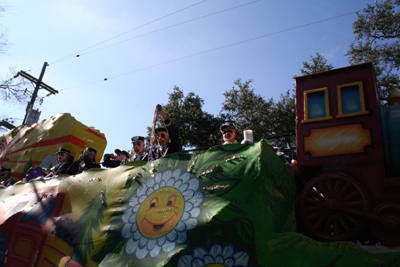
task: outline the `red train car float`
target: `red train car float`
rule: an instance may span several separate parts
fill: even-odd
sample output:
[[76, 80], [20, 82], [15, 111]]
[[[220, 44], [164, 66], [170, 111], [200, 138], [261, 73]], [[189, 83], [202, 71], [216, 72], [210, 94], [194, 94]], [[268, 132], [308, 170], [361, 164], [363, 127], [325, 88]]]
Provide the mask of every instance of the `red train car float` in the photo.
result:
[[387, 106], [380, 103], [374, 68], [371, 63], [357, 65], [296, 78], [297, 140], [297, 163], [304, 182], [304, 186], [299, 196], [298, 207], [298, 218], [305, 233], [318, 240], [326, 241], [355, 240], [363, 238], [362, 233], [368, 232], [367, 226], [382, 245], [400, 246], [400, 105]]

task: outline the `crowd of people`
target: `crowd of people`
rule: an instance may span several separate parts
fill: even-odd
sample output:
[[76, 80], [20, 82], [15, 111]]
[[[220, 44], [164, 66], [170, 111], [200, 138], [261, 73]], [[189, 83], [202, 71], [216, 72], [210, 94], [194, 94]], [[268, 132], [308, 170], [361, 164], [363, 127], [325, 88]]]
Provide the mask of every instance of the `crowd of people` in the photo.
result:
[[[33, 177], [41, 175], [49, 178], [63, 174], [74, 175], [81, 173], [93, 168], [101, 168], [101, 166], [108, 168], [114, 168], [131, 161], [147, 161], [161, 158], [170, 154], [182, 151], [179, 134], [178, 130], [170, 119], [164, 113], [161, 106], [159, 113], [163, 121], [165, 126], [160, 126], [155, 129], [155, 139], [149, 141], [155, 145], [154, 151], [152, 146], [149, 152], [144, 152], [145, 144], [145, 137], [141, 136], [135, 136], [131, 138], [132, 149], [132, 153], [119, 149], [115, 149], [114, 153], [109, 153], [105, 154], [101, 163], [96, 163], [97, 149], [90, 147], [83, 149], [78, 159], [74, 161], [69, 149], [64, 147], [60, 147], [57, 153], [57, 159], [58, 163], [53, 167], [46, 169], [42, 169], [38, 166], [39, 170], [30, 174], [34, 173]], [[233, 144], [238, 143], [236, 136], [236, 125], [231, 122], [226, 122], [219, 127], [225, 144]], [[11, 168], [0, 168], [0, 184], [7, 187], [15, 183], [11, 176]], [[250, 140], [246, 140], [246, 136], [242, 143], [247, 143], [252, 141], [252, 135]], [[28, 171], [26, 178], [31, 179]]]
[[[135, 136], [131, 138], [132, 149], [132, 153], [119, 149], [115, 149], [115, 153], [109, 153], [105, 154], [101, 163], [96, 163], [97, 150], [92, 147], [87, 147], [81, 151], [79, 158], [75, 160], [71, 153], [70, 149], [64, 147], [60, 147], [57, 153], [57, 165], [47, 169], [39, 167], [29, 169], [23, 180], [26, 181], [41, 176], [49, 178], [63, 174], [74, 175], [81, 173], [93, 168], [101, 168], [101, 166], [108, 168], [114, 168], [131, 161], [147, 161], [161, 158], [172, 153], [181, 152], [183, 147], [180, 142], [179, 133], [172, 121], [165, 115], [161, 105], [159, 112], [165, 126], [159, 127], [155, 129], [155, 139], [150, 141], [155, 145], [155, 149], [148, 152], [144, 152], [145, 144], [145, 137], [141, 136]], [[12, 172], [10, 168], [0, 168], [0, 184], [7, 187], [17, 182], [10, 176]]]

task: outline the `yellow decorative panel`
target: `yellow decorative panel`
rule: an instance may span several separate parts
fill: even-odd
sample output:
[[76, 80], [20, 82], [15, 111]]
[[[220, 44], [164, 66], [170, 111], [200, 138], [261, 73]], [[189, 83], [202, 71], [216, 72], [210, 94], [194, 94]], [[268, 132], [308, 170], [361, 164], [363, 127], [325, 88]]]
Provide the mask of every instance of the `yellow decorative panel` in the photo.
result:
[[304, 138], [305, 150], [304, 152], [310, 152], [313, 157], [360, 153], [364, 152], [364, 147], [371, 144], [371, 137], [370, 130], [366, 129], [363, 129], [361, 124], [357, 124], [353, 125], [349, 125], [325, 128], [311, 130], [310, 136]]

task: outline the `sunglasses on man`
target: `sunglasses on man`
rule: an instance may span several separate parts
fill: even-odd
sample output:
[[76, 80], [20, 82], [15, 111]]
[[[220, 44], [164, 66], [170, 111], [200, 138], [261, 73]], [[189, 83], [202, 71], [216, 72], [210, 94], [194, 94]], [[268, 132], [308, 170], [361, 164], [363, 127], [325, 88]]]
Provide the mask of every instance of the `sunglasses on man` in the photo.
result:
[[144, 142], [134, 142], [133, 141], [133, 145], [135, 146], [139, 146], [142, 145], [140, 144]]
[[228, 133], [233, 133], [233, 131], [231, 130], [227, 130], [222, 132], [223, 134], [224, 135]]

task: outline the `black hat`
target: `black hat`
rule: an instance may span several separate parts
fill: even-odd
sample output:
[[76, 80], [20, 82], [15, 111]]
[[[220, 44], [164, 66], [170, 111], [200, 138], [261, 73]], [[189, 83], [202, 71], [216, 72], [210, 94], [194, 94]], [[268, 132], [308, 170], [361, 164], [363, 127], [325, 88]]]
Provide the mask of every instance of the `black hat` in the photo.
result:
[[91, 147], [87, 147], [87, 149], [89, 152], [93, 152], [97, 154], [97, 150], [96, 149]]
[[168, 132], [166, 127], [159, 127], [155, 129], [155, 134], [157, 134], [161, 131], [163, 131]]
[[223, 128], [227, 127], [230, 128], [235, 131], [236, 129], [236, 125], [234, 123], [228, 122], [226, 122], [222, 124], [220, 128], [221, 131], [223, 131]]
[[66, 148], [60, 147], [58, 152], [56, 152], [56, 154], [61, 153], [67, 153], [65, 154], [70, 155], [70, 150]]
[[124, 154], [125, 157], [129, 158], [130, 157], [129, 153], [124, 150], [121, 151], [120, 149], [115, 149], [115, 153], [118, 154]]
[[144, 142], [145, 138], [142, 136], [135, 136], [131, 138], [132, 142], [129, 143], [141, 142]]
[[124, 157], [129, 158], [130, 156], [128, 152], [124, 150], [121, 152], [126, 156]]
[[11, 172], [11, 169], [9, 168], [0, 168], [0, 172]]

